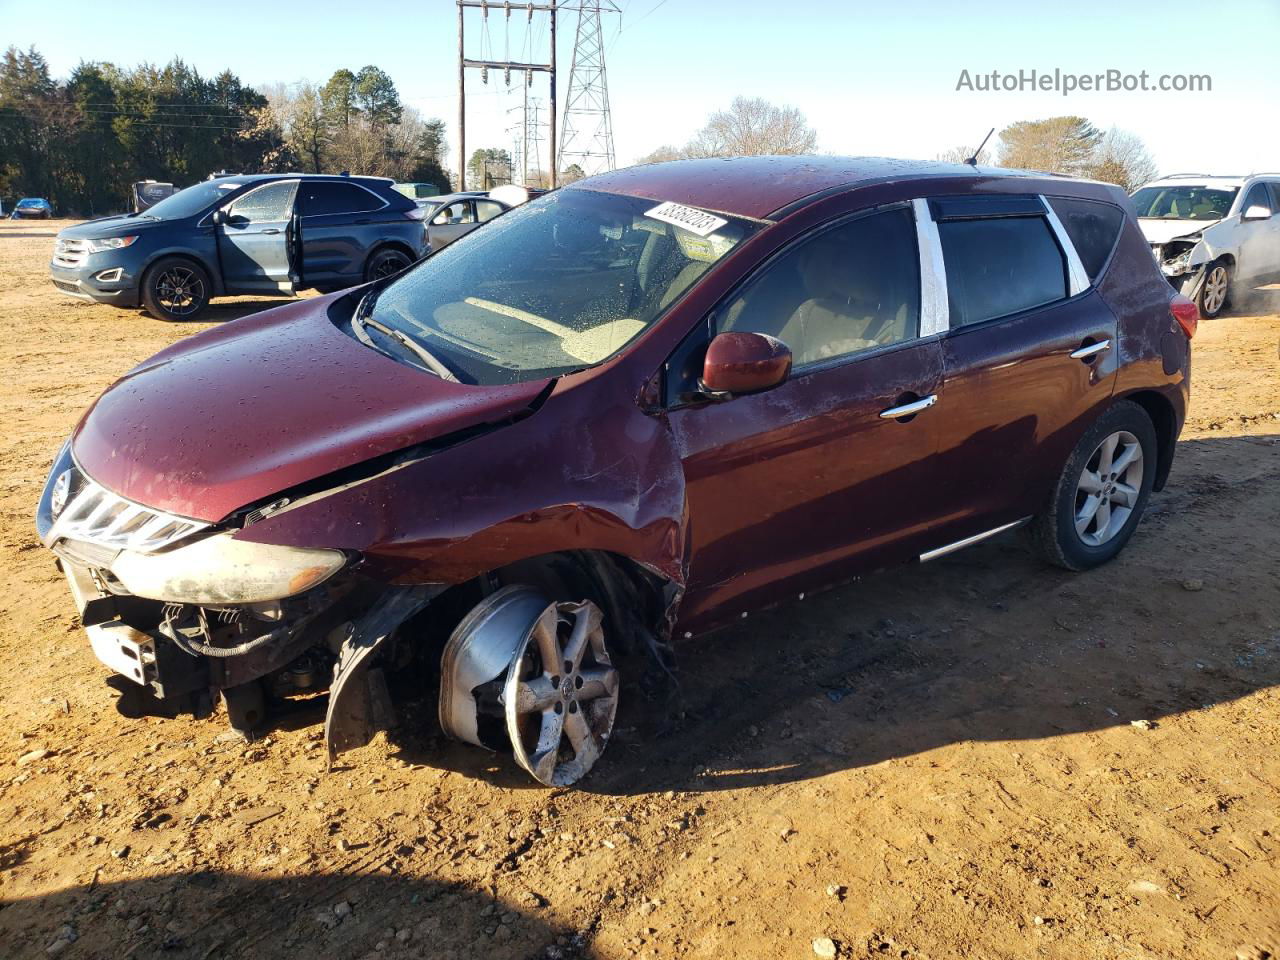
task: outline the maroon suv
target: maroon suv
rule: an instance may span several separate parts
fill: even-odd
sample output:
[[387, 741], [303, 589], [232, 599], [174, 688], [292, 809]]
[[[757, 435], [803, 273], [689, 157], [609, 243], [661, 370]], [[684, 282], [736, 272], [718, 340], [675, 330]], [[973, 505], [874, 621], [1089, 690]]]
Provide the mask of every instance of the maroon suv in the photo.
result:
[[890, 160], [786, 157], [688, 161], [630, 168], [576, 183], [509, 212], [404, 273], [351, 291], [283, 306], [176, 343], [116, 382], [86, 414], [57, 458], [38, 508], [38, 531], [65, 571], [94, 650], [134, 708], [207, 711], [220, 692], [234, 727], [250, 734], [281, 699], [329, 688], [326, 734], [331, 757], [392, 723], [397, 677], [423, 661], [438, 669], [440, 726], [449, 736], [507, 751], [541, 783], [569, 784], [590, 769], [609, 739], [621, 684], [614, 654], [631, 648], [670, 664], [673, 646], [755, 610], [887, 564], [927, 560], [1022, 524], [1047, 560], [1076, 571], [1113, 559], [1134, 532], [1150, 493], [1165, 484], [1186, 407], [1195, 308], [1165, 284], [1119, 187], [1022, 172]]

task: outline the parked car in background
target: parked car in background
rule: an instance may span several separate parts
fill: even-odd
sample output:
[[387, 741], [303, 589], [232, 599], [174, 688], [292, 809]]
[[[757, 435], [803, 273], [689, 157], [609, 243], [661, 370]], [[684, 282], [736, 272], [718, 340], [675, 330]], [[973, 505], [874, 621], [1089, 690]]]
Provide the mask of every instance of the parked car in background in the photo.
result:
[[1255, 286], [1280, 281], [1280, 174], [1256, 174], [1244, 177], [1217, 177], [1198, 174], [1178, 174], [1158, 180], [1137, 190], [1132, 196], [1141, 228], [1162, 271], [1173, 286], [1195, 301], [1204, 317], [1213, 317], [1230, 304], [1233, 292], [1238, 294]]
[[303, 289], [336, 290], [399, 272], [426, 254], [422, 211], [383, 178], [288, 174], [223, 176], [182, 190], [139, 213], [96, 220], [63, 229], [58, 235], [50, 270], [54, 287], [74, 297], [125, 307], [141, 306], [159, 319], [184, 320], [197, 316], [213, 297], [228, 295], [290, 296]]
[[511, 205], [494, 199], [483, 192], [463, 192], [432, 199], [435, 206], [427, 222], [427, 240], [432, 251], [437, 251], [509, 209]]
[[54, 215], [53, 205], [46, 199], [42, 198], [23, 198], [18, 201], [10, 215], [10, 219], [52, 219]]
[[1186, 411], [1196, 307], [1161, 278], [1121, 188], [1046, 175], [945, 164], [825, 157], [755, 157], [644, 165], [583, 180], [512, 210], [469, 239], [363, 289], [292, 304], [175, 343], [105, 391], [57, 455], [37, 509], [37, 534], [59, 559], [96, 655], [137, 693], [202, 712], [219, 689], [237, 730], [260, 725], [270, 698], [330, 687], [325, 731], [330, 755], [364, 744], [394, 715], [391, 692], [402, 678], [419, 698], [424, 676], [439, 675], [439, 721], [450, 737], [507, 752], [541, 784], [568, 785], [589, 771], [609, 741], [622, 684], [619, 650], [647, 651], [665, 664], [679, 644], [760, 609], [892, 564], [931, 560], [1021, 525], [1046, 561], [1076, 571], [1111, 561], [1135, 533], [1151, 492], [1165, 485]]
[[400, 182], [394, 184], [394, 189], [411, 199], [417, 201], [439, 196], [441, 191], [436, 184], [421, 182]]

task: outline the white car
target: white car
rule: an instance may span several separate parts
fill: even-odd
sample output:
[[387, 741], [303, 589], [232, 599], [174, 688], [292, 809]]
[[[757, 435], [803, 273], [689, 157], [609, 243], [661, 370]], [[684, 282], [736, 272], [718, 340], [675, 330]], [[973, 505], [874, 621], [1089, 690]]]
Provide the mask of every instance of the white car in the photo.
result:
[[1176, 289], [1195, 301], [1204, 317], [1214, 317], [1230, 302], [1231, 294], [1280, 280], [1280, 174], [1257, 174], [1241, 177], [1177, 174], [1146, 184], [1132, 195], [1140, 226], [1164, 275]]

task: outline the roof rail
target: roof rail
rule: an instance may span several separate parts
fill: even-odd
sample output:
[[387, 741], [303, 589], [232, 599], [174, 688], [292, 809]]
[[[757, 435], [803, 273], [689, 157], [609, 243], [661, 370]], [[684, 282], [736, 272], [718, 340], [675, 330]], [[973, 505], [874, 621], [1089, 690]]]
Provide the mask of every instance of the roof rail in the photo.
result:
[[1183, 172], [1160, 176], [1158, 179], [1171, 179], [1180, 178], [1201, 177], [1208, 178], [1214, 176], [1210, 174], [1197, 172]]
[[1267, 176], [1280, 176], [1280, 172], [1276, 171], [1254, 171], [1247, 175], [1248, 177]]

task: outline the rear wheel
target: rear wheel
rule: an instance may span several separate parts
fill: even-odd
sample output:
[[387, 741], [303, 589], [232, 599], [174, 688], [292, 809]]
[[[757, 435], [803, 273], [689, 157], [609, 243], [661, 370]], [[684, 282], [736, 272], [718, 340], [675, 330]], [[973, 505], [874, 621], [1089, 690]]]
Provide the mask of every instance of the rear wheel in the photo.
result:
[[401, 251], [394, 249], [382, 249], [372, 255], [366, 265], [364, 278], [366, 282], [377, 280], [396, 274], [410, 266], [411, 262], [410, 258]]
[[1139, 405], [1123, 400], [1109, 409], [1081, 439], [1062, 471], [1047, 509], [1033, 519], [1030, 528], [1031, 541], [1044, 560], [1072, 571], [1088, 570], [1112, 559], [1123, 549], [1137, 526], [1146, 505], [1154, 479], [1157, 456], [1156, 432], [1148, 414]]
[[146, 311], [157, 319], [172, 321], [185, 321], [193, 319], [208, 305], [211, 291], [211, 283], [208, 273], [193, 261], [178, 257], [170, 257], [162, 259], [152, 266], [144, 277], [142, 288], [142, 299]]

